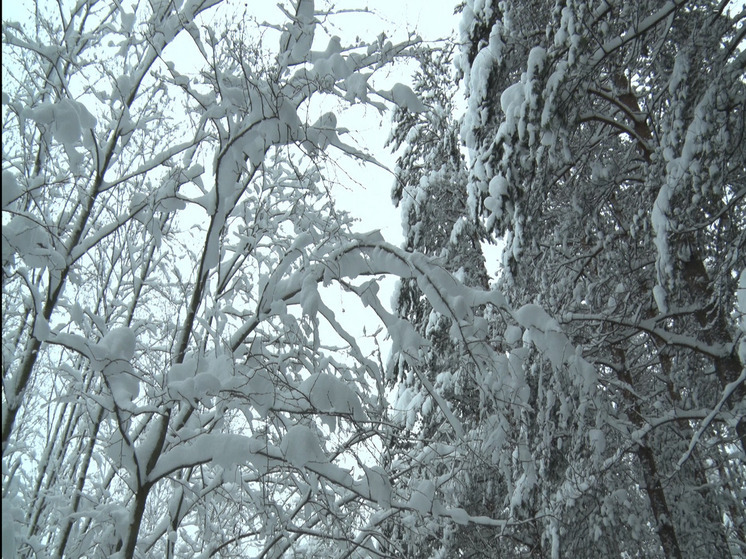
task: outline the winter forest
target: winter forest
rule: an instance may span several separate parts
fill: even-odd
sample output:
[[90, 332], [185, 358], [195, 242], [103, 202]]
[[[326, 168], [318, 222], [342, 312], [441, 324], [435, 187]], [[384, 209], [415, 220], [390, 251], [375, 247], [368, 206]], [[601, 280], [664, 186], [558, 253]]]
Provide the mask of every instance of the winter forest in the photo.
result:
[[[367, 9], [319, 0], [282, 0], [274, 22], [254, 16], [255, 0], [28, 0], [28, 20], [2, 22], [2, 558], [553, 558], [745, 558], [746, 548], [746, 10], [742, 2], [722, 0], [453, 0], [459, 29], [438, 41], [423, 40], [414, 30], [402, 41], [389, 39], [386, 28], [350, 41], [334, 32], [350, 19], [371, 17]], [[353, 216], [339, 208], [334, 193], [380, 163], [361, 135], [343, 125], [343, 115], [359, 108], [378, 116], [396, 162], [380, 192], [383, 210], [402, 216], [404, 243], [387, 241], [379, 231], [361, 232]], [[197, 52], [194, 72], [174, 64], [178, 39]]]

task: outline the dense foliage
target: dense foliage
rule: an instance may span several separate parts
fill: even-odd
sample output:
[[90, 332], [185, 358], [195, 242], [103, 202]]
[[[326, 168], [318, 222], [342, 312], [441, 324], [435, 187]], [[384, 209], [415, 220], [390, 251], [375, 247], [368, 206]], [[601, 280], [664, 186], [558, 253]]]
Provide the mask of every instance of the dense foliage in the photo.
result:
[[[746, 185], [744, 14], [728, 13], [727, 2], [469, 2], [462, 4], [461, 51], [455, 62], [466, 86], [468, 107], [460, 130], [468, 152], [469, 174], [458, 195], [440, 198], [437, 216], [463, 208], [463, 190], [468, 193], [466, 217], [476, 220], [505, 244], [498, 286], [514, 309], [515, 324], [503, 324], [504, 315], [488, 315], [492, 344], [503, 353], [493, 365], [495, 381], [454, 363], [450, 352], [440, 353], [428, 372], [458, 415], [473, 425], [470, 447], [452, 480], [437, 487], [445, 497], [459, 492], [460, 506], [506, 522], [487, 534], [453, 525], [440, 527], [442, 556], [621, 557], [741, 557], [745, 555], [744, 486], [746, 342], [744, 336]], [[417, 432], [422, 445], [431, 441], [435, 423], [423, 412]], [[406, 316], [420, 317], [405, 295], [399, 305]], [[435, 214], [431, 210], [409, 227], [415, 232]], [[418, 163], [433, 172], [439, 169], [423, 157]], [[489, 480], [470, 494], [464, 492], [480, 480]], [[479, 392], [458, 391], [471, 382]], [[470, 243], [461, 244], [464, 257], [472, 251]], [[443, 245], [432, 235], [430, 250]], [[416, 190], [408, 172], [401, 175]], [[417, 556], [434, 556], [429, 548]]]

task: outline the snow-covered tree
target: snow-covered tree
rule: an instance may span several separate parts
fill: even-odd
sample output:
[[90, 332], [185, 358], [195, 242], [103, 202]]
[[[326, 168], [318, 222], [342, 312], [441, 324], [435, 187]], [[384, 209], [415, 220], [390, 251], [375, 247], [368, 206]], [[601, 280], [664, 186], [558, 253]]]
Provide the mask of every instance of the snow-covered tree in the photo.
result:
[[[384, 242], [378, 234], [353, 234], [348, 217], [335, 210], [324, 171], [332, 153], [368, 161], [370, 157], [347, 141], [336, 116], [350, 104], [365, 103], [384, 112], [391, 103], [418, 112], [423, 104], [407, 85], [374, 86], [375, 71], [420, 51], [416, 38], [395, 45], [383, 35], [371, 43], [346, 44], [322, 32], [333, 13], [310, 0], [285, 2], [285, 22], [258, 26], [215, 0], [137, 3], [92, 1], [35, 4], [30, 22], [3, 22], [3, 178], [2, 182], [3, 350], [3, 557], [156, 557], [381, 555], [382, 523], [394, 513], [414, 509], [431, 518], [454, 514], [447, 508], [433, 510], [392, 491], [391, 473], [375, 460], [383, 438], [389, 435], [384, 371], [325, 301], [330, 283], [340, 285], [377, 313], [395, 345], [408, 351], [412, 365], [423, 342], [409, 323], [387, 311], [377, 298], [377, 277], [386, 274], [418, 279], [436, 311], [468, 319], [473, 307], [498, 295], [464, 286], [425, 255], [409, 253]], [[194, 55], [188, 70], [175, 58], [185, 39]]]
[[[428, 52], [419, 58], [414, 89], [427, 107], [422, 113], [396, 109], [390, 146], [399, 151], [393, 199], [401, 209], [406, 250], [433, 255], [443, 267], [469, 285], [486, 289], [488, 282], [480, 242], [485, 234], [480, 225], [467, 218], [467, 167], [461, 151], [458, 126], [453, 104], [457, 89], [453, 80], [452, 52], [448, 49]], [[479, 389], [468, 345], [452, 333], [453, 318], [435, 311], [417, 281], [410, 279], [399, 282], [396, 301], [399, 315], [411, 321], [419, 334], [429, 343], [416, 367], [410, 366], [404, 354], [392, 354], [390, 383], [395, 387], [395, 422], [412, 433], [410, 438], [394, 439], [386, 450], [393, 462], [413, 452], [421, 454], [416, 466], [399, 479], [401, 489], [415, 494], [431, 480], [439, 480], [433, 488], [443, 501], [459, 507], [486, 489], [486, 481], [471, 479], [476, 470], [469, 467], [469, 444], [449, 448], [457, 439], [449, 428], [444, 428], [444, 418], [439, 406], [447, 405], [468, 434], [480, 423]], [[448, 556], [481, 527], [462, 528], [450, 518], [425, 525], [395, 517], [391, 522], [391, 548], [408, 557], [429, 557], [437, 551]], [[490, 506], [470, 510], [474, 514], [491, 514]], [[461, 463], [460, 471], [444, 475], [456, 463]], [[438, 448], [447, 451], [438, 459]], [[409, 459], [401, 462], [411, 468]]]
[[[745, 13], [729, 13], [729, 2], [687, 1], [464, 2], [461, 28], [463, 49], [458, 64], [468, 91], [468, 108], [461, 132], [470, 154], [469, 211], [506, 243], [501, 284], [518, 321], [510, 371], [526, 380], [501, 395], [506, 404], [484, 423], [506, 493], [503, 497], [506, 518], [523, 521], [503, 533], [502, 553], [532, 556], [728, 557], [746, 554], [743, 494], [746, 439], [744, 307], [746, 155], [744, 125], [746, 52], [743, 48]], [[582, 367], [570, 367], [582, 355]]]

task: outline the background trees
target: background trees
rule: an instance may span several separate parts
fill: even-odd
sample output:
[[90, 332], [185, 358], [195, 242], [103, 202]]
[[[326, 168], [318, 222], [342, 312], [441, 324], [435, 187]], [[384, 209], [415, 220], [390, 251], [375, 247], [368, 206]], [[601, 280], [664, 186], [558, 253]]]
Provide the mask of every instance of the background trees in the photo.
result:
[[[491, 408], [482, 386], [487, 370], [476, 355], [494, 351], [483, 343], [488, 337], [489, 317], [500, 322], [493, 314], [494, 307], [480, 308], [473, 324], [468, 325], [466, 340], [459, 335], [459, 321], [434, 309], [415, 279], [401, 281], [396, 296], [398, 314], [409, 319], [429, 344], [422, 354], [422, 362], [413, 368], [402, 355], [394, 354], [390, 365], [396, 376], [390, 380], [397, 390], [395, 408], [406, 405], [406, 412], [394, 417], [411, 434], [409, 438], [394, 439], [387, 450], [393, 462], [399, 460], [411, 468], [408, 456], [420, 453], [414, 469], [406, 479], [407, 489], [416, 495], [421, 485], [434, 481], [432, 489], [439, 499], [456, 507], [468, 503], [471, 515], [491, 517], [499, 512], [488, 497], [491, 474], [484, 466], [480, 448], [485, 410]], [[454, 104], [455, 90], [452, 50], [432, 51], [421, 58], [414, 89], [428, 105], [428, 112], [415, 114], [395, 109], [391, 146], [400, 151], [393, 200], [401, 207], [406, 250], [433, 255], [443, 268], [453, 273], [466, 285], [487, 289], [489, 282], [481, 246], [486, 233], [481, 224], [470, 218], [467, 206], [467, 165], [461, 150]], [[482, 539], [493, 534], [495, 529], [477, 524], [462, 525], [447, 517], [439, 522], [419, 523], [391, 522], [391, 532], [399, 553], [411, 557], [452, 556], [461, 553], [491, 553], [490, 546], [482, 546]], [[464, 432], [455, 434], [444, 420], [441, 406], [446, 406], [458, 420]]]
[[[476, 418], [468, 443], [449, 453], [437, 476], [442, 499], [455, 498], [465, 510], [505, 521], [477, 528], [446, 521], [410, 550], [413, 556], [628, 556], [653, 557], [744, 556], [744, 503], [737, 488], [743, 485], [744, 370], [743, 305], [735, 299], [744, 292], [744, 96], [743, 13], [728, 12], [727, 3], [701, 2], [555, 2], [465, 2], [462, 6], [462, 51], [456, 62], [466, 87], [468, 108], [462, 120], [461, 136], [468, 150], [469, 176], [460, 195], [439, 196], [429, 212], [419, 209], [425, 204], [419, 177], [437, 172], [445, 158], [403, 156], [401, 177], [409, 181], [415, 211], [406, 206], [409, 247], [427, 236], [427, 251], [442, 251], [432, 216], [463, 212], [506, 243], [498, 285], [514, 312], [486, 312], [494, 375], [454, 362], [467, 348], [432, 351], [422, 374], [441, 379], [457, 374], [461, 387], [470, 383], [478, 390], [454, 392], [452, 382], [433, 385], [458, 417]], [[428, 420], [427, 396], [415, 401], [414, 442], [439, 458], [443, 439], [456, 440], [439, 422]], [[435, 339], [437, 321], [417, 299], [423, 292], [403, 284], [399, 310]], [[427, 150], [426, 132], [410, 133], [403, 120], [413, 154]], [[472, 253], [473, 242], [448, 246], [449, 263]], [[400, 380], [402, 391], [420, 378], [411, 375]], [[460, 477], [459, 493], [445, 482]], [[432, 126], [433, 136], [448, 127]]]
[[[469, 106], [462, 128], [470, 159], [469, 196], [471, 212], [506, 242], [500, 286], [517, 312], [525, 347], [515, 366], [522, 369], [527, 387], [522, 409], [506, 406], [491, 419], [503, 430], [495, 451], [508, 494], [500, 494], [506, 516], [528, 521], [506, 535], [503, 552], [532, 555], [613, 556], [741, 556], [744, 552], [743, 502], [732, 484], [743, 485], [744, 376], [742, 310], [735, 302], [744, 268], [744, 94], [743, 14], [726, 14], [726, 2], [562, 2], [466, 3], [463, 10], [463, 51], [458, 63], [467, 85]], [[581, 377], [569, 373], [567, 362], [572, 352], [560, 332], [584, 355]], [[534, 313], [540, 304], [557, 322]], [[517, 449], [518, 461], [504, 457]]]

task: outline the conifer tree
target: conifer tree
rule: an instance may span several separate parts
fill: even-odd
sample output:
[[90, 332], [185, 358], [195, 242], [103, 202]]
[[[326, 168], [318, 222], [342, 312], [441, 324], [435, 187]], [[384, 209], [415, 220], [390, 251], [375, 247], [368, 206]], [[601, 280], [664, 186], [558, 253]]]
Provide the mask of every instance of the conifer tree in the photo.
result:
[[[457, 89], [453, 80], [452, 51], [434, 50], [421, 55], [415, 79], [415, 90], [428, 108], [420, 113], [396, 109], [390, 146], [399, 151], [392, 199], [401, 208], [406, 250], [431, 255], [468, 285], [485, 289], [489, 287], [481, 246], [485, 234], [481, 225], [467, 218], [467, 171], [460, 144], [458, 122], [455, 118], [453, 104]], [[481, 410], [474, 366], [467, 347], [451, 330], [457, 326], [451, 318], [435, 311], [416, 280], [400, 280], [396, 298], [398, 315], [411, 321], [419, 333], [429, 344], [416, 371], [402, 355], [392, 355], [394, 376], [391, 380], [401, 400], [408, 402], [409, 413], [400, 420], [411, 432], [411, 436], [388, 448], [391, 461], [403, 454], [423, 451], [429, 458], [407, 475], [404, 490], [415, 494], [432, 479], [441, 479], [432, 489], [446, 503], [461, 507], [468, 502], [471, 513], [490, 515], [494, 512], [489, 504], [480, 504], [486, 484], [484, 472], [469, 467], [469, 444], [463, 445], [453, 454], [438, 458], [438, 449], [449, 449], [455, 435], [443, 426], [444, 419], [439, 406], [445, 405], [457, 416], [464, 428], [467, 441], [479, 425]], [[431, 557], [435, 552], [448, 556], [476, 535], [481, 528], [459, 526], [449, 519], [409, 528], [398, 518], [391, 526], [392, 548], [409, 557]], [[478, 318], [486, 327], [484, 316]], [[460, 471], [454, 471], [455, 464], [459, 464]]]
[[[497, 449], [509, 489], [507, 515], [526, 522], [512, 529], [504, 552], [544, 556], [730, 557], [744, 554], [744, 505], [736, 489], [744, 483], [744, 307], [735, 300], [744, 283], [746, 165], [744, 135], [744, 14], [726, 14], [726, 2], [473, 2], [463, 5], [462, 53], [457, 63], [467, 85], [469, 104], [462, 135], [470, 152], [469, 208], [495, 236], [505, 238], [501, 287], [513, 307], [526, 311], [520, 326], [528, 353], [521, 362], [529, 392], [514, 424], [498, 413], [499, 424], [508, 426]], [[569, 375], [566, 366], [573, 345], [589, 365], [581, 379]], [[528, 313], [538, 305], [556, 319], [548, 322]], [[519, 460], [504, 459], [512, 449]]]

